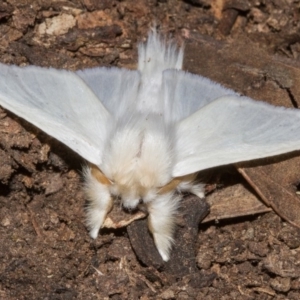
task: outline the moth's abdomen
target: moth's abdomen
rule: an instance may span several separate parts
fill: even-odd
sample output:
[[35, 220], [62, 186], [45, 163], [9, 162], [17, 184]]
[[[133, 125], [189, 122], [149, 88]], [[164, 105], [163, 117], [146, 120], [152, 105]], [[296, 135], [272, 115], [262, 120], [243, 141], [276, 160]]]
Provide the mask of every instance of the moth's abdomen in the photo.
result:
[[138, 69], [142, 74], [146, 74], [148, 75], [156, 73], [161, 73], [167, 69], [182, 69], [183, 59], [183, 49], [179, 48], [177, 44], [171, 41], [167, 41], [160, 35], [156, 31], [152, 31], [149, 35], [147, 42], [139, 45], [138, 50]]

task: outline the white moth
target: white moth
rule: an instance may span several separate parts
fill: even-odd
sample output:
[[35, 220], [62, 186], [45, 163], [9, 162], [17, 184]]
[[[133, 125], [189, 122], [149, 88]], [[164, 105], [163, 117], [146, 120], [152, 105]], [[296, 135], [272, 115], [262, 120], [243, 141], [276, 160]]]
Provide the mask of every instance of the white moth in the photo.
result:
[[86, 193], [90, 204], [86, 214], [91, 237], [96, 238], [105, 218], [113, 203], [113, 199], [118, 197], [126, 209], [135, 209], [142, 201], [147, 208], [149, 213], [149, 228], [153, 235], [156, 246], [164, 261], [169, 260], [175, 221], [175, 215], [180, 199], [175, 191], [187, 191], [204, 198], [203, 185], [193, 182], [198, 171], [217, 166], [271, 156], [300, 149], [300, 110], [276, 107], [241, 96], [208, 79], [182, 71], [183, 51], [174, 44], [163, 41], [155, 31], [149, 34], [148, 43], [139, 45], [138, 70], [134, 71], [116, 68], [99, 68], [87, 69], [76, 72], [43, 68], [32, 66], [22, 68], [15, 66], [0, 65], [0, 105], [33, 124], [68, 146], [90, 163], [84, 170]]

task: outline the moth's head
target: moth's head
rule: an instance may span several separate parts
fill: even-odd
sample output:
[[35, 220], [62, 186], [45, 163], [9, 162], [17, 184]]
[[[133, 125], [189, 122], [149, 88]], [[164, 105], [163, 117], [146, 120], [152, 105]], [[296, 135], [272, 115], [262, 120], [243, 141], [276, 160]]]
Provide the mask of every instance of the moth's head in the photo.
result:
[[168, 183], [171, 179], [172, 158], [171, 147], [169, 139], [163, 131], [156, 130], [155, 126], [127, 126], [116, 131], [110, 140], [105, 152], [101, 169], [106, 176], [111, 180], [110, 191], [113, 195], [120, 198], [124, 207], [130, 210], [136, 208], [139, 203], [152, 201], [156, 196], [159, 188]]

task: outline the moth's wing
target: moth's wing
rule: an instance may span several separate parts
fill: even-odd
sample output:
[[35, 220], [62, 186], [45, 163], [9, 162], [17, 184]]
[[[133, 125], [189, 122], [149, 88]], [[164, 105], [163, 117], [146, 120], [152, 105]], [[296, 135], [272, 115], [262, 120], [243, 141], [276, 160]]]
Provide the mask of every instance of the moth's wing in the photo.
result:
[[112, 115], [117, 117], [120, 115], [125, 114], [131, 110], [134, 109], [141, 77], [140, 72], [136, 71], [113, 67], [112, 68], [100, 67], [96, 67], [77, 71], [77, 74], [82, 78]]
[[101, 157], [103, 144], [106, 137], [108, 124], [111, 118], [109, 113], [95, 95], [79, 76], [72, 72], [64, 70], [49, 69], [32, 66], [22, 68], [15, 66], [11, 66], [0, 64], [0, 105], [26, 120], [62, 142], [68, 146], [88, 161], [98, 165], [101, 163]]
[[220, 97], [230, 95], [239, 95], [232, 90], [226, 88], [215, 82], [214, 82], [207, 78], [182, 71], [172, 69], [174, 70], [167, 70], [163, 72], [163, 87], [165, 107], [164, 110], [167, 121], [176, 122], [185, 118], [192, 114], [212, 101]]
[[180, 176], [216, 166], [272, 156], [300, 149], [300, 111], [296, 109], [289, 109], [281, 107], [276, 107], [263, 102], [255, 101], [245, 97], [232, 96], [222, 97], [210, 103], [179, 123], [177, 129], [176, 152], [177, 160], [172, 172], [174, 177]]

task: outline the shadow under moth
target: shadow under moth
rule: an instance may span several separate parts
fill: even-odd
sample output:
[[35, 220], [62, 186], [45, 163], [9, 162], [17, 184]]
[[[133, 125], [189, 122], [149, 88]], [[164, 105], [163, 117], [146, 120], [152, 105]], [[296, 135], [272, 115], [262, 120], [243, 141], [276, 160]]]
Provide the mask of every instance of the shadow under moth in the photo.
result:
[[172, 244], [176, 213], [181, 198], [177, 192], [185, 191], [204, 198], [203, 184], [195, 183], [197, 172], [212, 167], [276, 155], [300, 149], [300, 110], [277, 107], [244, 97], [206, 78], [186, 72], [182, 70], [183, 52], [175, 43], [164, 39], [154, 30], [149, 35], [147, 42], [139, 45], [138, 52], [138, 69], [133, 71], [119, 68], [107, 68], [101, 67], [81, 70], [74, 72], [34, 66], [20, 67], [0, 64], [0, 105], [31, 123], [69, 147], [88, 162], [84, 170], [85, 183], [84, 187], [89, 204], [87, 211], [87, 224], [92, 238], [96, 238], [103, 223], [116, 198], [120, 199], [123, 207], [129, 210], [136, 209], [142, 202], [148, 211], [149, 228], [152, 234], [157, 248], [163, 260], [168, 261]]

